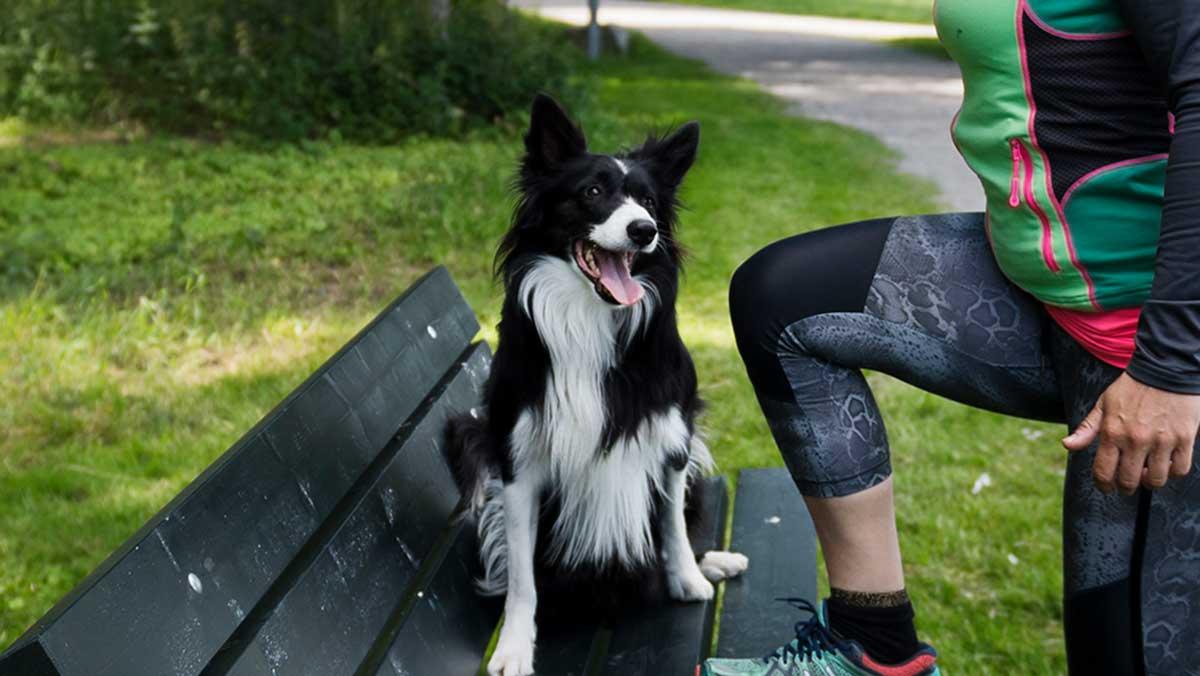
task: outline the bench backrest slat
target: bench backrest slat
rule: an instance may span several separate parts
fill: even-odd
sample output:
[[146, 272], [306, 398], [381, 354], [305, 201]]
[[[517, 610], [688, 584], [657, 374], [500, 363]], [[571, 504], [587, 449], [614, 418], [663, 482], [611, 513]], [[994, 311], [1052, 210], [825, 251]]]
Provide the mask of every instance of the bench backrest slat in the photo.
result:
[[8, 664], [47, 665], [65, 676], [198, 675], [341, 500], [350, 487], [462, 354], [479, 328], [473, 314], [446, 271], [440, 267], [424, 277], [380, 315], [42, 618], [0, 660], [0, 673], [7, 673]]
[[269, 593], [243, 626], [249, 635], [239, 637], [204, 672], [204, 676], [253, 676], [270, 672], [273, 676], [298, 676], [306, 674], [351, 674], [356, 670], [387, 621], [409, 594], [419, 569], [448, 525], [461, 496], [444, 461], [441, 446], [446, 418], [478, 404], [486, 376], [490, 353], [485, 344], [476, 344], [399, 433], [393, 447], [385, 450], [307, 546], [312, 555], [301, 557], [276, 585], [285, 587]]

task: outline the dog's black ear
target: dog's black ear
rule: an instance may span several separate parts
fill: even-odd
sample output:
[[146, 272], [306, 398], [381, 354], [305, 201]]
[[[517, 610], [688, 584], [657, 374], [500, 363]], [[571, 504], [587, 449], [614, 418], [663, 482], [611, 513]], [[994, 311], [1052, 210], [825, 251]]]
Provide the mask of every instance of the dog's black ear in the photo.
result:
[[653, 166], [655, 175], [670, 188], [677, 188], [696, 159], [700, 137], [699, 123], [694, 121], [685, 124], [665, 138], [650, 138], [634, 155], [646, 158]]
[[583, 155], [587, 152], [586, 140], [582, 131], [570, 118], [564, 109], [549, 95], [538, 93], [533, 101], [530, 126], [525, 138], [526, 154], [526, 163], [532, 168], [539, 170], [551, 169], [567, 161]]

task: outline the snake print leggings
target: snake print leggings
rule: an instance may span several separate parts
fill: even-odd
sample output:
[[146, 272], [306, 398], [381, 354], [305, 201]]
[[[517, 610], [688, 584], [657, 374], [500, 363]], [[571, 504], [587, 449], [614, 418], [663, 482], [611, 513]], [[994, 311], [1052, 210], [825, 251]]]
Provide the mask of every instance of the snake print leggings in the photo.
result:
[[[875, 485], [891, 474], [889, 451], [882, 417], [860, 368], [877, 370], [956, 401], [1010, 415], [1077, 425], [1120, 371], [1094, 358], [1055, 325], [1039, 303], [1012, 285], [996, 267], [979, 214], [955, 214], [858, 222], [789, 238], [762, 249], [738, 269], [731, 283], [730, 304], [737, 343], [771, 431], [802, 494], [815, 497], [845, 496]], [[1071, 674], [1200, 674], [1200, 469], [1162, 489], [1126, 496], [1101, 494], [1090, 479], [1094, 448], [1068, 458], [1064, 499], [1064, 612], [1068, 658]]]

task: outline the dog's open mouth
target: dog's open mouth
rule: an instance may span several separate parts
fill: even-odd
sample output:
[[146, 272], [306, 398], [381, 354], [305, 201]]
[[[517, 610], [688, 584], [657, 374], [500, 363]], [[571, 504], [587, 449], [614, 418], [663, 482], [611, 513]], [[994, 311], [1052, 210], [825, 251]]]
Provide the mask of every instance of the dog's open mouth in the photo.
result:
[[576, 263], [580, 269], [593, 283], [597, 292], [603, 299], [618, 305], [632, 305], [640, 300], [644, 292], [643, 288], [630, 274], [635, 252], [615, 252], [607, 250], [587, 240], [580, 240], [575, 243], [574, 251]]

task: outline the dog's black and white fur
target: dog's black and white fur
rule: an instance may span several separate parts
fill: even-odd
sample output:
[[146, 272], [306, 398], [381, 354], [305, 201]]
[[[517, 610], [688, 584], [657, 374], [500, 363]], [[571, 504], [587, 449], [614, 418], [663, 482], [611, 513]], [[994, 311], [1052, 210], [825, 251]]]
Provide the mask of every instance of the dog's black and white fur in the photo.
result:
[[505, 622], [488, 671], [494, 676], [522, 676], [532, 673], [538, 596], [593, 608], [621, 606], [659, 594], [684, 602], [712, 599], [714, 582], [739, 574], [748, 566], [744, 555], [709, 551], [698, 564], [688, 540], [685, 504], [689, 482], [712, 468], [712, 459], [695, 425], [700, 406], [694, 365], [677, 331], [675, 305], [682, 254], [675, 238], [678, 187], [696, 156], [699, 126], [691, 122], [665, 138], [650, 137], [640, 148], [613, 156], [589, 153], [583, 133], [551, 98], [540, 95], [535, 101], [517, 188], [521, 199], [496, 260], [506, 288], [496, 352], [486, 393], [486, 415], [459, 418], [450, 423], [448, 453], [476, 517], [484, 573], [479, 585], [483, 594], [506, 595]]

